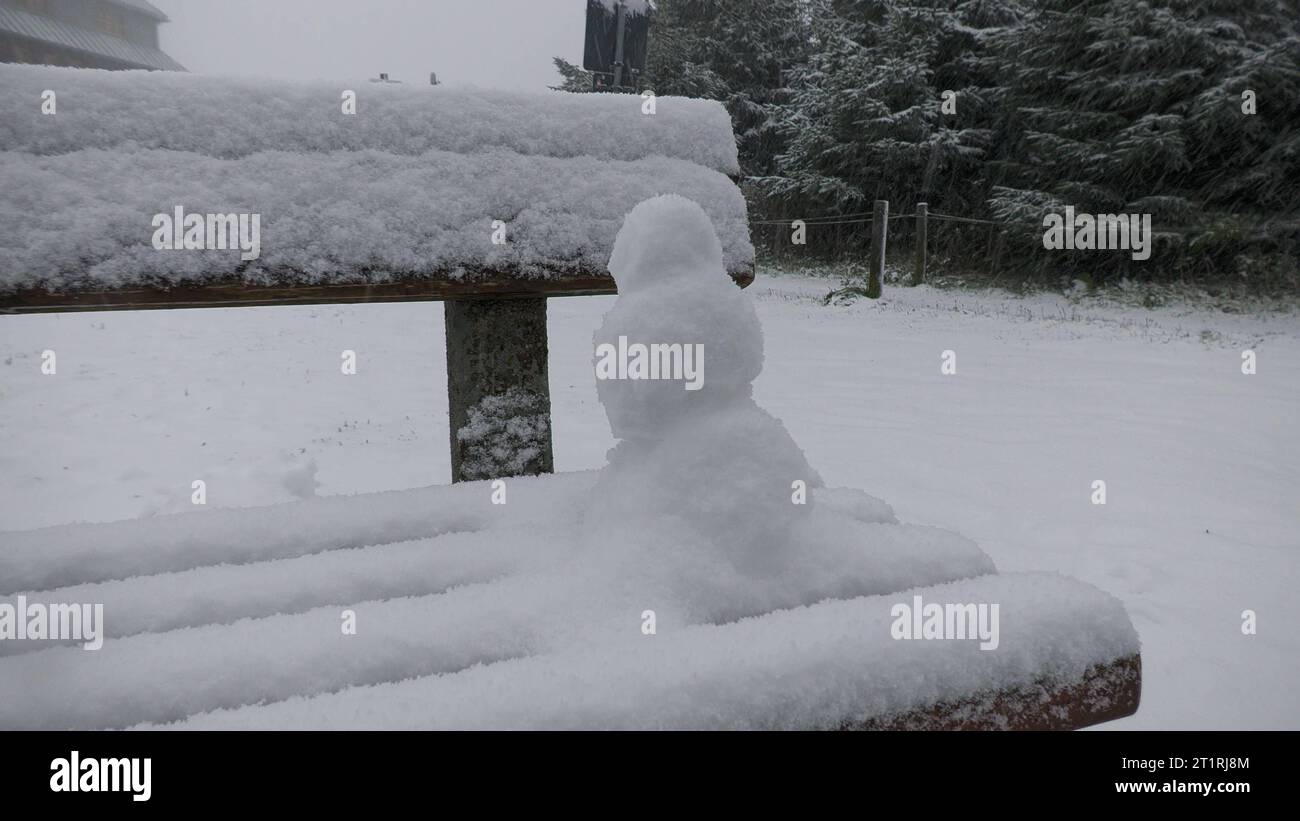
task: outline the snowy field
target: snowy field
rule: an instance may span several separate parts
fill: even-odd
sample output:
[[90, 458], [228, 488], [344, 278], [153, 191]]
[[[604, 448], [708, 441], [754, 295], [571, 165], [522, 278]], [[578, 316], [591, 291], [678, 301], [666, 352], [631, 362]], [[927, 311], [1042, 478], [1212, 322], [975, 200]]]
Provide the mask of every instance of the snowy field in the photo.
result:
[[[1002, 572], [1057, 571], [1097, 586], [1121, 598], [1142, 640], [1144, 691], [1140, 713], [1106, 728], [1300, 728], [1300, 636], [1300, 535], [1300, 318], [1292, 314], [1226, 313], [1175, 307], [1147, 310], [1047, 297], [888, 287], [882, 300], [832, 308], [819, 304], [831, 281], [764, 273], [752, 288], [766, 339], [766, 365], [755, 386], [758, 403], [781, 419], [829, 486], [858, 487], [889, 502], [901, 521], [944, 526], [976, 541]], [[77, 521], [107, 521], [191, 511], [191, 481], [206, 481], [209, 509], [442, 484], [450, 477], [441, 305], [415, 304], [0, 317], [0, 530], [21, 530]], [[575, 298], [550, 301], [551, 378], [557, 471], [578, 471], [601, 466], [613, 442], [591, 368], [592, 335], [614, 298]], [[343, 350], [357, 351], [358, 373], [344, 377], [338, 368]], [[1241, 612], [1258, 613], [1259, 635], [1242, 635]], [[41, 352], [57, 353], [58, 375], [41, 375]], [[1241, 373], [1242, 350], [1256, 351], [1258, 373]], [[956, 375], [939, 372], [944, 350], [956, 353]], [[1093, 481], [1106, 481], [1107, 504], [1092, 504]]]

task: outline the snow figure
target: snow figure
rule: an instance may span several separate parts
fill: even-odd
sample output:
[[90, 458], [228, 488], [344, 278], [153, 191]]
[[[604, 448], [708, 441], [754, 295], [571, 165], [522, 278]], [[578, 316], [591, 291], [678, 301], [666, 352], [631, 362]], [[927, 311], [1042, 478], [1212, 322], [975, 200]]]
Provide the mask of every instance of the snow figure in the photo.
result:
[[590, 519], [637, 528], [637, 521], [660, 532], [677, 532], [697, 545], [706, 544], [720, 552], [716, 557], [745, 574], [778, 573], [792, 528], [811, 514], [813, 489], [822, 483], [782, 423], [759, 407], [752, 398], [752, 385], [763, 365], [763, 334], [751, 300], [726, 274], [721, 244], [705, 211], [690, 199], [668, 194], [641, 202], [628, 216], [616, 240], [609, 266], [620, 294], [595, 335], [597, 390], [617, 440], [597, 487]]

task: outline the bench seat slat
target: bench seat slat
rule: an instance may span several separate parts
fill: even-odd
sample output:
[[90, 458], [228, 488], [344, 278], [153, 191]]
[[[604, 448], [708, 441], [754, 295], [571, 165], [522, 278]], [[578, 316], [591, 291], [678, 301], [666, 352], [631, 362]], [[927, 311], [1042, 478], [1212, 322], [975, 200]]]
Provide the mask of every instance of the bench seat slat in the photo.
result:
[[[614, 295], [617, 291], [612, 276], [589, 274], [552, 278], [525, 279], [503, 274], [496, 274], [469, 280], [427, 279], [378, 283], [255, 285], [233, 280], [193, 286], [132, 288], [105, 290], [48, 291], [43, 289], [29, 289], [0, 294], [0, 313], [9, 314], [237, 307], [436, 301], [467, 299]], [[730, 275], [742, 288], [751, 284], [755, 276], [751, 268], [734, 272]]]

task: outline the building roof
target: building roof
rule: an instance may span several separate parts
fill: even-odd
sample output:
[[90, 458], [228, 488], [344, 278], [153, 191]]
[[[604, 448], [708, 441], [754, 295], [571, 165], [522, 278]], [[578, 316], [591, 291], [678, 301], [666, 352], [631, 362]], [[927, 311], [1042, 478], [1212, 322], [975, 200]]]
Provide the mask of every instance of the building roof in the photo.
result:
[[[136, 44], [104, 33], [92, 31], [46, 17], [0, 6], [0, 33], [6, 33], [116, 61], [132, 67], [172, 71], [185, 71], [184, 67], [160, 50]], [[142, 0], [131, 0], [130, 5], [150, 6]]]
[[153, 18], [161, 22], [168, 22], [169, 18], [159, 9], [147, 0], [108, 0], [108, 2], [118, 5], [143, 14]]

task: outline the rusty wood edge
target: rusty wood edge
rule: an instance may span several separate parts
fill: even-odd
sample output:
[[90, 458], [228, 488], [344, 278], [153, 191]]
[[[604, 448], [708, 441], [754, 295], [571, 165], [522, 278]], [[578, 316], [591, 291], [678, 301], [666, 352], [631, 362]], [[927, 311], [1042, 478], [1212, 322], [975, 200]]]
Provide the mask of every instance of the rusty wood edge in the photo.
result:
[[[618, 293], [612, 277], [607, 274], [528, 279], [500, 274], [464, 280], [426, 279], [368, 283], [262, 285], [233, 280], [173, 287], [154, 286], [116, 289], [49, 291], [42, 289], [28, 289], [0, 294], [0, 314], [20, 314], [66, 312], [341, 304], [609, 295]], [[753, 269], [744, 269], [730, 274], [743, 289], [753, 282]]]
[[989, 730], [1049, 731], [1077, 729], [1133, 715], [1139, 707], [1141, 695], [1141, 655], [1135, 654], [1091, 667], [1080, 679], [1065, 681], [1041, 679], [1030, 685], [985, 694], [885, 717], [875, 717], [845, 725], [845, 730], [924, 731]]

